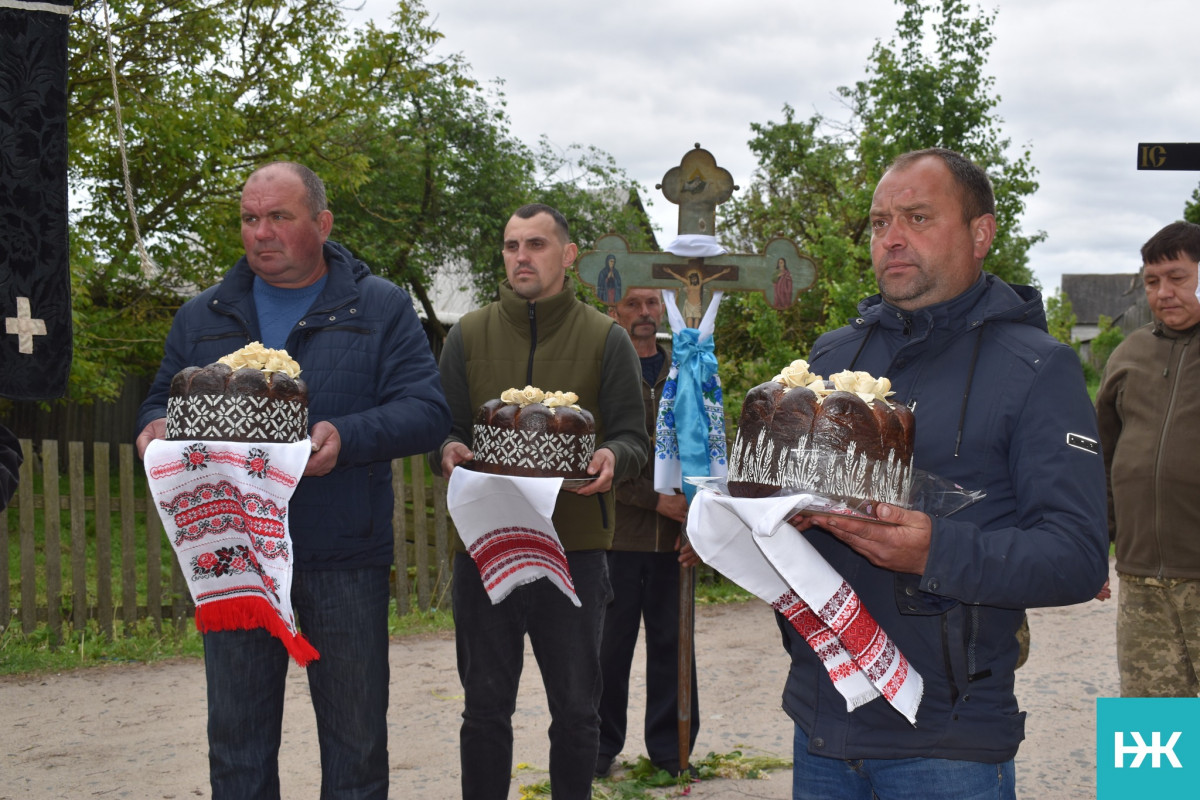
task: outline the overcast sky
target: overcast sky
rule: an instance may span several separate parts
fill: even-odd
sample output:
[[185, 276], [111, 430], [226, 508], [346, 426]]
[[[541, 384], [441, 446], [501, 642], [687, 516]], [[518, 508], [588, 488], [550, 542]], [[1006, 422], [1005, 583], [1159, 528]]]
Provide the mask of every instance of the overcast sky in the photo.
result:
[[[891, 0], [609, 0], [527, 4], [492, 0], [425, 0], [435, 28], [445, 34], [442, 51], [462, 53], [478, 80], [503, 79], [513, 134], [532, 146], [543, 133], [560, 148], [576, 143], [605, 149], [642, 187], [663, 244], [676, 233], [676, 209], [654, 187], [697, 141], [746, 188], [757, 164], [748, 146], [751, 122], [782, 121], [782, 106], [789, 103], [803, 119], [815, 111], [836, 119], [845, 116], [834, 90], [863, 78], [874, 41], [892, 39], [900, 10]], [[1047, 293], [1058, 288], [1061, 273], [1136, 271], [1139, 247], [1161, 226], [1182, 216], [1183, 206], [1200, 181], [1200, 173], [1136, 171], [1138, 142], [1200, 142], [1200, 4], [1193, 0], [993, 0], [984, 6], [998, 9], [988, 73], [994, 77], [1003, 132], [1015, 148], [1030, 146], [1040, 185], [1021, 222], [1024, 231], [1046, 231], [1047, 239], [1031, 251], [1031, 265]], [[385, 24], [391, 0], [368, 0], [360, 14]]]

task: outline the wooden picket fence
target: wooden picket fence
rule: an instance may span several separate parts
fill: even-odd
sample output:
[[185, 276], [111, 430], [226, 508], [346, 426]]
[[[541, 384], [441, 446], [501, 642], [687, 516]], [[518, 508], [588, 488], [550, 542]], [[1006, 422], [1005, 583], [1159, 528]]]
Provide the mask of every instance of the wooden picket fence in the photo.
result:
[[[131, 444], [117, 445], [117, 493], [111, 493], [110, 443], [93, 443], [92, 493], [86, 493], [83, 442], [68, 442], [65, 494], [62, 490], [58, 440], [46, 439], [36, 451], [31, 440], [21, 439], [24, 457], [17, 494], [6, 511], [0, 511], [0, 632], [17, 623], [23, 633], [32, 633], [41, 622], [48, 625], [55, 641], [61, 641], [65, 622], [82, 631], [90, 618], [108, 635], [122, 632], [134, 620], [151, 619], [158, 628], [167, 620], [183, 626], [195, 610], [177, 561], [165, 546], [162, 526]], [[449, 567], [450, 520], [446, 511], [446, 481], [435, 477], [429, 483], [423, 456], [393, 460], [395, 562], [393, 592], [400, 615], [410, 612], [413, 589], [420, 610], [443, 606], [448, 596], [451, 571]]]

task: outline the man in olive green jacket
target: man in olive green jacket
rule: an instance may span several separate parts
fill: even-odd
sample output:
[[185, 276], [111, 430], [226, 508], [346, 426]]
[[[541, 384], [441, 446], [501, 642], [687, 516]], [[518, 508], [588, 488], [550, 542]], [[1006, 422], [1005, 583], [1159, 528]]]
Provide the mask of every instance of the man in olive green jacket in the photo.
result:
[[1200, 691], [1200, 536], [1200, 423], [1200, 301], [1197, 297], [1200, 225], [1178, 221], [1162, 229], [1142, 247], [1142, 280], [1155, 321], [1131, 333], [1111, 354], [1097, 398], [1098, 423], [1108, 479], [1110, 536], [1115, 542], [1116, 568], [1120, 578], [1117, 631], [1117, 653], [1122, 697], [1195, 697]]
[[501, 603], [493, 605], [483, 587], [478, 569], [458, 541], [454, 567], [453, 597], [459, 672], [466, 695], [460, 738], [463, 796], [475, 800], [503, 800], [508, 796], [512, 762], [511, 716], [515, 708], [526, 632], [537, 657], [551, 713], [550, 777], [554, 798], [589, 798], [597, 753], [600, 689], [599, 649], [605, 609], [611, 595], [605, 552], [611, 544], [615, 517], [612, 494], [613, 481], [636, 473], [648, 457], [649, 439], [644, 426], [638, 357], [624, 331], [606, 316], [577, 300], [566, 272], [578, 253], [562, 214], [546, 205], [534, 204], [519, 208], [506, 225], [503, 249], [507, 279], [500, 287], [500, 300], [465, 316], [448, 336], [440, 363], [443, 385], [454, 418], [451, 432], [434, 459], [447, 479], [454, 468], [470, 460], [474, 410], [508, 388], [534, 387], [574, 392], [596, 421], [597, 449], [588, 471], [596, 480], [560, 494], [552, 520], [565, 549], [572, 581], [582, 606], [578, 609], [549, 581], [539, 580], [516, 587]]

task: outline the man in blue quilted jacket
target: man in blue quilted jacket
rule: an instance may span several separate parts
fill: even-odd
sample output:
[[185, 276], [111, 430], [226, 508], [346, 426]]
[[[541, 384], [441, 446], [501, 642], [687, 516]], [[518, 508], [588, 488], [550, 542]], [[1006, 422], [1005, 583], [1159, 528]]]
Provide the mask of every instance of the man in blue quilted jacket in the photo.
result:
[[793, 775], [795, 800], [869, 800], [875, 797], [919, 797], [923, 800], [1011, 800], [1016, 796], [1014, 759], [1026, 722], [1013, 692], [1019, 629], [1026, 608], [1073, 604], [1093, 597], [1108, 575], [1104, 473], [1094, 413], [1075, 351], [1048, 335], [1040, 295], [1029, 287], [1011, 286], [982, 268], [996, 233], [995, 200], [985, 171], [953, 151], [935, 148], [899, 156], [877, 184], [870, 208], [872, 261], [880, 293], [859, 303], [859, 317], [818, 339], [809, 360], [812, 371], [826, 376], [848, 368], [890, 378], [894, 401], [911, 407], [916, 421], [914, 467], [987, 496], [949, 517], [879, 503], [879, 523], [824, 515], [806, 519], [804, 535], [845, 580], [925, 682], [915, 726], [881, 698], [849, 711], [817, 654], [790, 624], [781, 624], [791, 663], [783, 707], [796, 724]]
[[[389, 785], [386, 716], [389, 680], [387, 623], [390, 569], [393, 558], [391, 460], [438, 447], [451, 425], [435, 362], [408, 293], [372, 272], [345, 248], [328, 240], [333, 221], [321, 179], [300, 164], [279, 161], [256, 170], [245, 183], [241, 200], [241, 229], [245, 254], [219, 282], [180, 307], [167, 338], [163, 362], [139, 414], [139, 456], [153, 438], [163, 438], [170, 380], [182, 367], [207, 365], [253, 341], [288, 352], [300, 365], [308, 388], [313, 453], [288, 509], [295, 559], [291, 600], [301, 630], [321, 656], [306, 668], [317, 722], [322, 770], [321, 798], [387, 798]], [[278, 756], [288, 655], [280, 640], [260, 629], [211, 632], [203, 636], [208, 689], [210, 778], [213, 798], [279, 798]]]

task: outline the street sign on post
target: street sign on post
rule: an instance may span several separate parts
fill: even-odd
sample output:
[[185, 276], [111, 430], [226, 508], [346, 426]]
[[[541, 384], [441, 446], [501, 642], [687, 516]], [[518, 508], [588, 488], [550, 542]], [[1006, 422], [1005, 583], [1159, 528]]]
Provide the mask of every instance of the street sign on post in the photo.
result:
[[1137, 170], [1186, 171], [1200, 171], [1200, 143], [1139, 143], [1138, 147]]

